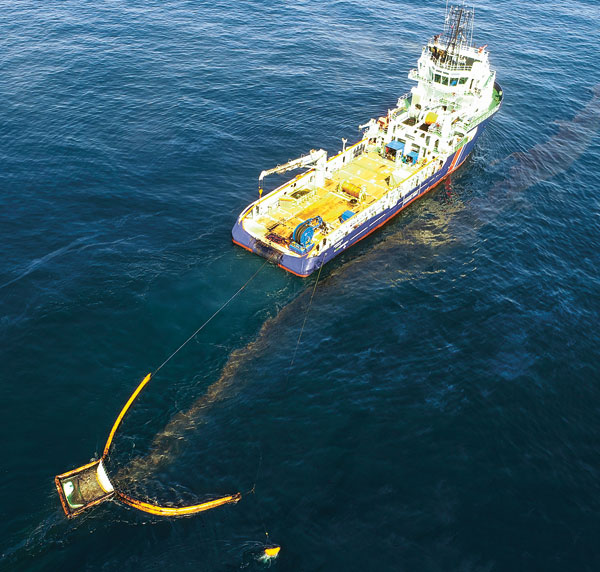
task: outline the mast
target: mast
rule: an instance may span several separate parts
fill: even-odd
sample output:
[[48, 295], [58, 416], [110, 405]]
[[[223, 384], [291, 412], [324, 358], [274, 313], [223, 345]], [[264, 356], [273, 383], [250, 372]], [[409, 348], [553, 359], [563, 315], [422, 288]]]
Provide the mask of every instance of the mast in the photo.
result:
[[450, 6], [447, 12], [445, 21], [444, 30], [439, 39], [439, 43], [444, 45], [442, 60], [444, 62], [455, 63], [456, 58], [460, 56], [461, 48], [471, 47], [473, 35], [473, 26], [474, 10], [459, 6]]

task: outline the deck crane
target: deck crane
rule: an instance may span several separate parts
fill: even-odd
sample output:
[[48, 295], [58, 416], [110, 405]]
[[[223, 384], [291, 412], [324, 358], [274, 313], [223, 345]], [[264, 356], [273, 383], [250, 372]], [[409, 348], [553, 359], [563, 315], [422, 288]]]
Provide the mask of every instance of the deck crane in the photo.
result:
[[323, 186], [325, 177], [325, 167], [327, 160], [327, 152], [322, 149], [316, 150], [312, 149], [310, 153], [301, 157], [267, 170], [263, 170], [260, 174], [258, 183], [259, 197], [261, 197], [263, 192], [262, 182], [265, 176], [277, 173], [283, 173], [292, 170], [311, 166], [315, 166], [317, 180], [316, 181], [317, 186]]

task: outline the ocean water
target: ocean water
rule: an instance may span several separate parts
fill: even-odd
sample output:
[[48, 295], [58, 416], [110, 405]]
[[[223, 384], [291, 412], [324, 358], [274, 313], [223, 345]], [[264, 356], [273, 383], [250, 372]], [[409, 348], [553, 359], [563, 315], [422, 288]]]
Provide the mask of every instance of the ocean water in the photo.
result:
[[[441, 30], [446, 2], [255, 1], [69, 2], [0, 2], [0, 101], [0, 394], [2, 406], [0, 570], [94, 570], [495, 571], [594, 571], [600, 569], [600, 330], [600, 203], [596, 180], [600, 177], [600, 71], [596, 63], [600, 19], [596, 0], [539, 3], [476, 1], [475, 42], [488, 45], [506, 100], [468, 161], [449, 181], [323, 269], [320, 278], [299, 279], [267, 263], [244, 291], [152, 379], [118, 431], [108, 468], [118, 487], [139, 498], [179, 505], [241, 490], [241, 502], [183, 519], [159, 519], [110, 501], [71, 521], [64, 518], [52, 477], [98, 457], [117, 412], [145, 374], [154, 370], [264, 263], [231, 243], [230, 231], [240, 210], [255, 198], [259, 171], [314, 149], [340, 150], [342, 137], [358, 140], [357, 125], [385, 112], [412, 86], [407, 77], [426, 39]], [[283, 548], [276, 562], [259, 561], [266, 534]]]

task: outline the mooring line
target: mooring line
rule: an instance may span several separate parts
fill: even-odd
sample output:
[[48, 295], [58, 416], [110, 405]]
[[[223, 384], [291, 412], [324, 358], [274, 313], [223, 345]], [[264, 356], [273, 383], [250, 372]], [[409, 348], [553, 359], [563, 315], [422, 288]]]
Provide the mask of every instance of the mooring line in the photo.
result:
[[[255, 477], [253, 485], [247, 492], [246, 495], [253, 494], [256, 496], [256, 487], [258, 480], [259, 475], [262, 467], [262, 461], [263, 459], [261, 446], [259, 441], [258, 445], [259, 449], [259, 463], [257, 471]], [[258, 513], [259, 517], [261, 521], [266, 538], [267, 544], [269, 541], [269, 533], [268, 533], [259, 503], [257, 498], [256, 502], [256, 506]]]
[[319, 270], [313, 289], [306, 312], [304, 318], [302, 326], [299, 334], [290, 365], [288, 369], [288, 377], [294, 362], [301, 339], [305, 326], [307, 319], [309, 313], [320, 276], [324, 264], [322, 263]]
[[264, 267], [269, 262], [266, 260], [253, 275], [219, 308], [180, 346], [154, 371], [153, 376], [157, 374], [160, 369], [164, 366], [184, 347], [209, 323], [232, 301], [236, 298]]
[[149, 373], [142, 381], [127, 401], [113, 425], [103, 452], [102, 458], [107, 458], [112, 440], [123, 418], [131, 405], [148, 382], [182, 349], [209, 323], [232, 301], [236, 298], [257, 275], [264, 267], [268, 263], [267, 259], [250, 278], [224, 303], [182, 344], [173, 352], [169, 356], [153, 373]]

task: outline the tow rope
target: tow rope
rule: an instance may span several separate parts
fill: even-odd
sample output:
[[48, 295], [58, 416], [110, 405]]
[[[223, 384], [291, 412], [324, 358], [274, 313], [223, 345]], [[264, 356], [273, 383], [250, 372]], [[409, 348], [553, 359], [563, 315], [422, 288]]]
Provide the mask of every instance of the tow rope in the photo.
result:
[[166, 507], [135, 499], [121, 491], [115, 489], [107, 474], [104, 461], [108, 458], [113, 439], [125, 415], [137, 397], [152, 378], [163, 367], [230, 303], [234, 300], [259, 273], [269, 261], [265, 261], [253, 275], [159, 366], [154, 372], [147, 374], [137, 387], [123, 407], [112, 427], [100, 459], [55, 477], [55, 483], [64, 512], [69, 519], [76, 516], [87, 509], [109, 499], [114, 497], [124, 504], [141, 511], [161, 516], [180, 516], [193, 514], [209, 510], [227, 504], [238, 502], [242, 496], [239, 492], [194, 505], [179, 507]]

